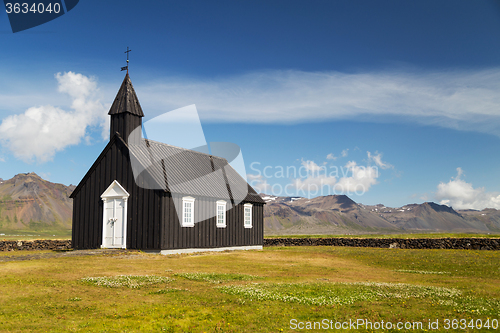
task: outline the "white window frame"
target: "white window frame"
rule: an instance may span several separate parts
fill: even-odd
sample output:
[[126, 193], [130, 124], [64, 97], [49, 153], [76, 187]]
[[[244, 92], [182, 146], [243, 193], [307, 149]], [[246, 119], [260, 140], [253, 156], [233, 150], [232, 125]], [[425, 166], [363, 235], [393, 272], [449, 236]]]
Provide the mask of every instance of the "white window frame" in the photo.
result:
[[[225, 228], [226, 226], [226, 208], [227, 202], [223, 200], [220, 200], [216, 202], [216, 224], [217, 228]], [[219, 218], [219, 210], [220, 206], [222, 209], [222, 215], [223, 223], [220, 223]]]
[[[182, 227], [194, 227], [194, 223], [195, 205], [195, 198], [191, 197], [183, 197], [182, 200], [182, 221], [181, 223]], [[185, 204], [190, 202], [191, 206], [191, 216], [190, 221], [186, 221], [186, 208]]]
[[[252, 209], [253, 205], [248, 203], [247, 203], [245, 204], [244, 205], [243, 215], [244, 227], [247, 228], [251, 228], [253, 227], [252, 218]], [[249, 210], [249, 219], [247, 219], [246, 212], [248, 208]], [[249, 223], [246, 222], [248, 221]]]

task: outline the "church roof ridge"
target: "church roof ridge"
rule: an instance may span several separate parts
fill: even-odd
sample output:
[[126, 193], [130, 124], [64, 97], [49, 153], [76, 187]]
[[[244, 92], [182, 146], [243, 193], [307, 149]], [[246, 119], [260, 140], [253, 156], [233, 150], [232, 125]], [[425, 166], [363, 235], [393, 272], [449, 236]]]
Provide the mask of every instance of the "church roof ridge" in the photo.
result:
[[163, 145], [189, 152], [203, 155], [208, 156], [214, 158], [220, 159], [226, 162], [227, 162], [227, 159], [219, 156], [205, 153], [190, 149], [176, 146], [162, 142], [157, 141], [143, 138], [142, 140], [153, 143], [161, 145]]
[[132, 84], [129, 74], [127, 73], [123, 81], [112, 105], [108, 113], [108, 115], [118, 114], [127, 112], [140, 117], [144, 117], [144, 114], [140, 105], [139, 101]]

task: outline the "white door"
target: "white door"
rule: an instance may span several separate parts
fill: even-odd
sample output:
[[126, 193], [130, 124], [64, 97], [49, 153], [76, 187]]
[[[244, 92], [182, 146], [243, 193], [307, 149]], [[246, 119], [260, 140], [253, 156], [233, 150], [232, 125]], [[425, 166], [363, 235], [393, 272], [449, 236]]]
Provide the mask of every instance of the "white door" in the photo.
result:
[[120, 248], [124, 247], [125, 243], [124, 234], [124, 199], [120, 198], [108, 198], [105, 203], [104, 211], [105, 215], [104, 220], [106, 224], [104, 230], [105, 234], [103, 247], [113, 247]]

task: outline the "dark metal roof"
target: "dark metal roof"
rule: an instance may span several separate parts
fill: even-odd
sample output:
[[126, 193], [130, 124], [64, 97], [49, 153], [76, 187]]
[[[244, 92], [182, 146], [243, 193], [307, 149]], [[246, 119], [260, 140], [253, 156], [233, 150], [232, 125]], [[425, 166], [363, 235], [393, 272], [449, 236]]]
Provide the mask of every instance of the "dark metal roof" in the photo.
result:
[[260, 203], [265, 202], [231, 166], [226, 159], [150, 140], [143, 139], [139, 145], [129, 145], [132, 166], [136, 177], [140, 173], [153, 181], [147, 185], [152, 189], [162, 189], [170, 193], [218, 198], [227, 200], [234, 199], [235, 203], [246, 201]]
[[227, 161], [226, 159], [218, 157], [214, 157], [214, 161], [215, 169], [223, 169], [227, 179], [231, 193], [233, 199], [237, 202], [245, 201], [252, 202], [264, 202], [260, 195], [253, 189]]
[[127, 73], [111, 107], [108, 114], [110, 115], [128, 112], [135, 115], [141, 117], [145, 117], [141, 107], [128, 73]]

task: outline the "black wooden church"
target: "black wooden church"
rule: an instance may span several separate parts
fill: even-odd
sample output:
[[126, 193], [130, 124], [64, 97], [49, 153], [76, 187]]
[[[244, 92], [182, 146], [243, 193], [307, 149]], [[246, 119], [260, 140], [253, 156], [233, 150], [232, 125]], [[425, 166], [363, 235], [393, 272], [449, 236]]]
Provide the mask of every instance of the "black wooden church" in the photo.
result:
[[[261, 249], [263, 244], [263, 200], [229, 164], [226, 159], [142, 138], [140, 129], [144, 115], [129, 76], [128, 72], [108, 113], [111, 117], [111, 133], [109, 142], [70, 196], [73, 200], [73, 219], [72, 240], [74, 249], [115, 248], [139, 249], [168, 253], [230, 249]], [[137, 175], [132, 168], [132, 162], [140, 165], [144, 171]]]

